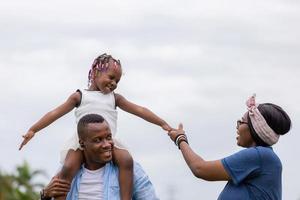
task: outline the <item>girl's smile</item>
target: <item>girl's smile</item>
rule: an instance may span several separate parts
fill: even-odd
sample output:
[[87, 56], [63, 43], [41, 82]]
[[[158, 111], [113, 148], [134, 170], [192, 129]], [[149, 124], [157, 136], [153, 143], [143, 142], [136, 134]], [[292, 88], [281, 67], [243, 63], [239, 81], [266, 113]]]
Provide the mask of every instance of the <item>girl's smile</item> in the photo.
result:
[[115, 61], [111, 60], [110, 59], [109, 64], [107, 70], [101, 71], [96, 71], [94, 75], [94, 78], [92, 84], [90, 88], [92, 90], [98, 90], [105, 94], [109, 93], [115, 90], [121, 78], [122, 74], [122, 70], [120, 66], [115, 65]]

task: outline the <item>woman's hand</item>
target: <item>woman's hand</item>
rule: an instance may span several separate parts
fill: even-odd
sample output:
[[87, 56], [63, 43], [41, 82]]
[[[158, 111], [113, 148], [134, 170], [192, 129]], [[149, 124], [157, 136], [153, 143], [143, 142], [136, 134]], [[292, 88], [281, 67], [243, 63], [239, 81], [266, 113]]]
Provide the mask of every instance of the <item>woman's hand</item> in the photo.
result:
[[171, 140], [175, 142], [175, 140], [178, 136], [179, 135], [183, 135], [181, 134], [185, 135], [185, 131], [183, 129], [183, 125], [181, 122], [178, 127], [178, 129], [172, 129], [172, 130], [168, 132], [169, 137], [170, 135]]

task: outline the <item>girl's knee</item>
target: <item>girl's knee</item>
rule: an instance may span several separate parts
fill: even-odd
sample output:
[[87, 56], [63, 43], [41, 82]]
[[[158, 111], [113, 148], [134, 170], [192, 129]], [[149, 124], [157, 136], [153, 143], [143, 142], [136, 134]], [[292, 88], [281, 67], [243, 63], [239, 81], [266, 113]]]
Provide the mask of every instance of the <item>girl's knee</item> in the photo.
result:
[[133, 168], [133, 159], [131, 155], [130, 155], [128, 151], [124, 150], [118, 150], [118, 153], [116, 153], [120, 155], [115, 156], [115, 161], [119, 168], [128, 169], [132, 170]]

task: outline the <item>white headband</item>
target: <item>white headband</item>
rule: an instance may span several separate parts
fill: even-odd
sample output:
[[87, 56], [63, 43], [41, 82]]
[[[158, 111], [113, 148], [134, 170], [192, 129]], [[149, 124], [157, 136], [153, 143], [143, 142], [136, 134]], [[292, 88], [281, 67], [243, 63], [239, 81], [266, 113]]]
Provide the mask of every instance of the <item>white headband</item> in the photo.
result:
[[270, 146], [278, 142], [279, 138], [279, 135], [275, 133], [271, 127], [269, 126], [264, 118], [257, 108], [259, 104], [256, 104], [255, 101], [255, 96], [257, 95], [253, 94], [247, 101], [246, 104], [248, 108], [249, 114], [250, 119], [253, 127], [255, 131], [259, 137], [261, 139]]

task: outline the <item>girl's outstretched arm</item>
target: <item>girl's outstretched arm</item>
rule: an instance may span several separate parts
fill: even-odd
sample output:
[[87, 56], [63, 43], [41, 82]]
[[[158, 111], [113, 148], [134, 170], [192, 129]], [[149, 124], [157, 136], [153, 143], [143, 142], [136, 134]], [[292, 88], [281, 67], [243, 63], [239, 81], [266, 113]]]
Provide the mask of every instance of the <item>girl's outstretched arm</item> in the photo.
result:
[[116, 106], [117, 106], [121, 108], [123, 110], [127, 112], [135, 115], [142, 118], [147, 121], [160, 126], [165, 130], [167, 131], [171, 131], [172, 129], [168, 124], [168, 123], [159, 117], [147, 108], [140, 106], [129, 101], [121, 95], [116, 93], [115, 92]]
[[178, 128], [179, 129], [174, 129], [168, 133], [170, 137], [176, 144], [180, 149], [185, 160], [185, 161], [194, 175], [195, 177], [203, 179], [209, 181], [224, 181], [229, 180], [231, 179], [227, 172], [226, 171], [221, 161], [221, 160], [210, 161], [206, 161], [200, 156], [194, 152], [187, 142], [187, 139], [181, 123]]
[[37, 132], [46, 127], [56, 120], [72, 110], [80, 101], [81, 97], [81, 94], [78, 92], [74, 92], [65, 102], [53, 110], [49, 112], [46, 114], [29, 129], [26, 134], [22, 136], [24, 138], [19, 148], [19, 150], [21, 150], [23, 146], [27, 144], [35, 134]]

